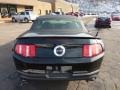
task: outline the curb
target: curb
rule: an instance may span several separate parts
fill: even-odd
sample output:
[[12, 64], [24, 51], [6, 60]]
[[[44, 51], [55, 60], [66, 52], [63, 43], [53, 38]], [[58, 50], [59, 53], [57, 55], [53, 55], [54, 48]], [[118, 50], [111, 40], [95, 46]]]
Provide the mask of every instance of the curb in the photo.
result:
[[6, 23], [5, 22], [1, 22], [0, 20], [0, 24], [2, 23]]
[[10, 23], [12, 21], [0, 21], [0, 25], [2, 23]]

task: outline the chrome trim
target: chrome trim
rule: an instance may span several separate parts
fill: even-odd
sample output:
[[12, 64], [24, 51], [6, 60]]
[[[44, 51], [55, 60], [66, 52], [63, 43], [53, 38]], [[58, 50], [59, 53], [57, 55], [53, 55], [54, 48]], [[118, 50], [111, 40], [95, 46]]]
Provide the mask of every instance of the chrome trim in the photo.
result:
[[97, 70], [89, 73], [77, 73], [71, 75], [75, 76], [82, 76], [91, 75], [99, 72], [101, 70]]

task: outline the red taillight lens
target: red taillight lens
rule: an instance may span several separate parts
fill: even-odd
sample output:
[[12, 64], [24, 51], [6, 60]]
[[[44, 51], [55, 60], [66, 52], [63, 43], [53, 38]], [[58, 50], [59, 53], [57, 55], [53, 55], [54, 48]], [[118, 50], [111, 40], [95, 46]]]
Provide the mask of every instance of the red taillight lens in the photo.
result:
[[103, 53], [103, 49], [101, 45], [99, 44], [95, 44], [91, 45], [83, 45], [82, 52], [83, 52], [82, 55], [84, 57], [92, 57], [97, 55], [101, 53], [102, 51]]
[[34, 45], [29, 45], [21, 44], [17, 44], [15, 47], [15, 51], [16, 53], [25, 57], [35, 57], [36, 53], [36, 46]]

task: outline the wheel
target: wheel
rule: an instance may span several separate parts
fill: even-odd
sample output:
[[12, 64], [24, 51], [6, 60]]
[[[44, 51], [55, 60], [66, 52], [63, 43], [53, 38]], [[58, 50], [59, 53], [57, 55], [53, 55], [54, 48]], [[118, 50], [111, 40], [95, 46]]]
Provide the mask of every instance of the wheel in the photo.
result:
[[106, 28], [111, 28], [111, 26], [109, 25], [107, 25]]
[[111, 28], [111, 26], [108, 27]]
[[96, 28], [98, 28], [98, 25], [93, 26]]
[[33, 23], [35, 20], [32, 20]]
[[24, 20], [27, 24], [29, 22], [28, 18], [25, 18]]
[[15, 23], [17, 20], [14, 18], [12, 18], [12, 22]]

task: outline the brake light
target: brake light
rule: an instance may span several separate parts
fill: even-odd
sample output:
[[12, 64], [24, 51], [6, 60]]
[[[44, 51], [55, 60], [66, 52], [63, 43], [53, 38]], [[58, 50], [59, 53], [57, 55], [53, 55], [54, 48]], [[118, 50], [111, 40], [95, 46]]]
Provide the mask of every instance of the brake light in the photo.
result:
[[17, 44], [15, 47], [15, 51], [16, 53], [25, 57], [35, 57], [36, 53], [36, 46], [34, 45], [29, 45], [21, 44]]
[[96, 56], [103, 52], [103, 49], [101, 45], [99, 44], [94, 44], [92, 45], [83, 45], [82, 52], [82, 56], [85, 57], [91, 57]]

